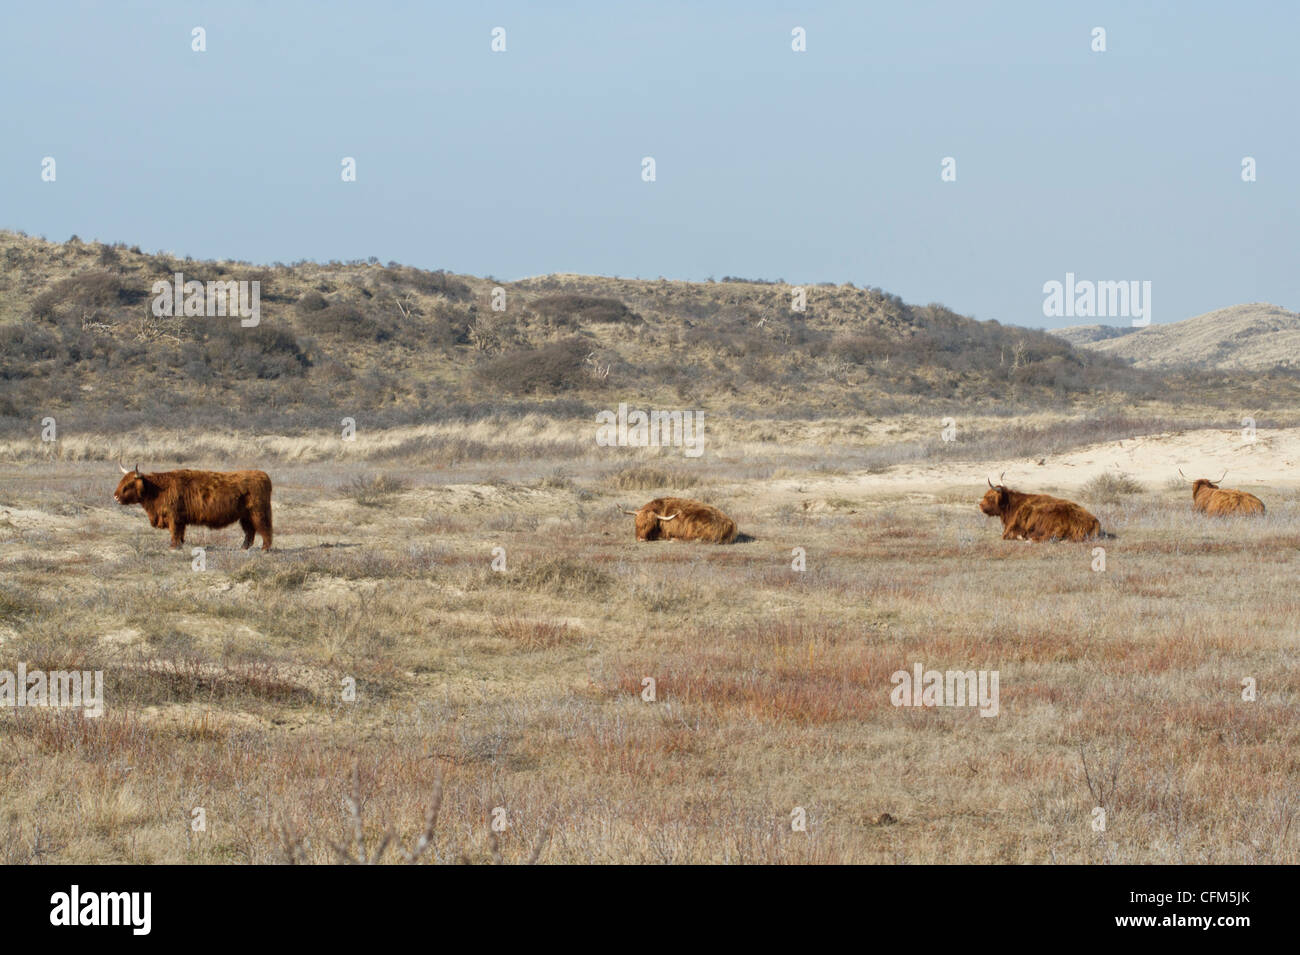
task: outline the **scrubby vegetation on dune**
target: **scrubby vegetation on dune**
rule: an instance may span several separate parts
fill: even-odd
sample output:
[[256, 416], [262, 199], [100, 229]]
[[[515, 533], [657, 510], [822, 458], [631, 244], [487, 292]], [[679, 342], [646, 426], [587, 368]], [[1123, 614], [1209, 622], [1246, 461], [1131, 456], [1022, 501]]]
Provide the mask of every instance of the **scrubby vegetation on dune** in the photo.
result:
[[[1300, 379], [1280, 371], [1265, 379], [1185, 371], [1161, 376], [1073, 346], [1046, 333], [961, 316], [940, 305], [913, 306], [878, 289], [825, 285], [808, 288], [806, 311], [793, 312], [790, 285], [741, 279], [695, 283], [563, 275], [503, 283], [505, 311], [492, 309], [494, 280], [369, 261], [262, 265], [206, 261], [76, 240], [58, 244], [0, 231], [0, 430], [13, 432], [40, 415], [76, 411], [86, 427], [123, 427], [164, 416], [180, 425], [249, 422], [284, 429], [318, 426], [322, 418], [364, 411], [371, 423], [402, 424], [503, 399], [538, 408], [558, 399], [603, 408], [625, 396], [745, 413], [886, 413], [981, 403], [1013, 410], [1101, 400], [1173, 401], [1183, 394], [1199, 402], [1270, 407], [1296, 401]], [[229, 317], [155, 317], [151, 311], [153, 283], [180, 273], [189, 281], [260, 281], [261, 321], [252, 329]]]

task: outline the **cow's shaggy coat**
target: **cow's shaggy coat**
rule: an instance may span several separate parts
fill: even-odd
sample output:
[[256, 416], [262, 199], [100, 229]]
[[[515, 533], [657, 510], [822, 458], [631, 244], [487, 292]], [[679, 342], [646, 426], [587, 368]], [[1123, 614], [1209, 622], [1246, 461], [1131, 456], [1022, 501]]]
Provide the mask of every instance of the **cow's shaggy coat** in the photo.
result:
[[1192, 486], [1194, 508], [1210, 516], [1252, 515], [1265, 513], [1265, 506], [1259, 498], [1241, 490], [1220, 488], [1218, 484], [1207, 479], [1197, 479]]
[[1084, 508], [1070, 501], [1044, 494], [1029, 494], [1013, 490], [1002, 485], [992, 486], [990, 481], [990, 487], [978, 506], [985, 515], [1000, 517], [1004, 530], [1002, 539], [1040, 541], [1059, 540], [1084, 541], [1102, 536], [1099, 520]]
[[672, 540], [692, 540], [723, 544], [734, 542], [737, 536], [737, 525], [719, 509], [695, 500], [673, 497], [655, 498], [636, 511], [623, 511], [635, 515], [635, 532], [637, 541]]
[[187, 525], [223, 528], [238, 521], [245, 534], [243, 549], [250, 548], [256, 534], [262, 537], [262, 551], [270, 550], [272, 542], [271, 480], [265, 472], [258, 470], [217, 472], [186, 469], [142, 474], [138, 467], [133, 471], [125, 471], [113, 498], [121, 505], [141, 504], [154, 527], [170, 530], [172, 549], [182, 546]]

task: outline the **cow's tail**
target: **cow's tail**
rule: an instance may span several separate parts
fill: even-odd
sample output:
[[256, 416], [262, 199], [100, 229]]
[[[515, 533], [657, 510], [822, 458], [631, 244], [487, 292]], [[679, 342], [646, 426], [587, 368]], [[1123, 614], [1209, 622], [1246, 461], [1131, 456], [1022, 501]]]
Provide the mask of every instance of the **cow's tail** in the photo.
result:
[[260, 514], [261, 533], [264, 549], [270, 549], [273, 533], [272, 508], [271, 500], [272, 486], [269, 476], [263, 473], [264, 485], [264, 493], [258, 495], [257, 503]]

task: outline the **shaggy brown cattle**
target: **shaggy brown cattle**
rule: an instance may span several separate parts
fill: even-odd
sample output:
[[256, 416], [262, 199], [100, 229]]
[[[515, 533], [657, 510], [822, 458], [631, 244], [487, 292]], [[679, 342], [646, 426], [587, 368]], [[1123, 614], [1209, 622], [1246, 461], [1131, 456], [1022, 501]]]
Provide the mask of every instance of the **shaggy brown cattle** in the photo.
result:
[[223, 472], [180, 470], [142, 474], [137, 466], [132, 472], [122, 467], [123, 476], [114, 494], [114, 499], [121, 505], [141, 504], [154, 527], [170, 529], [172, 549], [184, 543], [185, 529], [189, 524], [222, 529], [238, 520], [245, 534], [243, 549], [250, 548], [257, 533], [262, 537], [264, 551], [269, 550], [272, 542], [271, 481], [265, 472], [257, 470]]
[[1058, 540], [1084, 541], [1102, 536], [1099, 521], [1087, 510], [1070, 501], [1043, 494], [1028, 494], [1010, 489], [1001, 484], [994, 486], [989, 480], [989, 488], [978, 506], [985, 515], [1000, 517], [1004, 528], [1003, 539], [1039, 541]]
[[734, 522], [717, 508], [694, 500], [674, 497], [655, 498], [637, 511], [622, 509], [623, 513], [635, 515], [635, 531], [637, 541], [670, 540], [693, 540], [723, 544], [733, 542], [737, 536], [737, 528]]
[[[1259, 498], [1249, 493], [1233, 489], [1222, 489], [1219, 485], [1226, 475], [1226, 471], [1216, 482], [1205, 479], [1198, 479], [1192, 483], [1194, 508], [1211, 516], [1252, 515], [1265, 513], [1265, 506]], [[1179, 473], [1186, 479], [1180, 468]]]

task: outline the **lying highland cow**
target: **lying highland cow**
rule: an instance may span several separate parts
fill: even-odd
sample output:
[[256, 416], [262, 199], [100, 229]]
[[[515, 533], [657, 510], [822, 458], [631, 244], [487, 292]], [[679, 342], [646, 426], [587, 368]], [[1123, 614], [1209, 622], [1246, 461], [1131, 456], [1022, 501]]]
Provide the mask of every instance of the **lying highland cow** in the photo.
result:
[[[1210, 516], [1252, 515], [1265, 514], [1265, 506], [1259, 498], [1244, 491], [1220, 488], [1219, 484], [1226, 476], [1226, 471], [1216, 482], [1205, 479], [1198, 479], [1192, 483], [1194, 508]], [[1186, 480], [1180, 468], [1178, 473]]]
[[1060, 540], [1083, 541], [1103, 536], [1098, 519], [1081, 506], [1066, 500], [1043, 494], [1029, 494], [1009, 489], [1001, 484], [994, 486], [989, 480], [989, 488], [978, 506], [985, 515], [1000, 517], [1004, 528], [1003, 539], [1038, 541]]
[[674, 497], [655, 498], [635, 512], [621, 508], [623, 513], [635, 515], [635, 531], [637, 541], [670, 540], [693, 540], [723, 544], [733, 542], [737, 536], [736, 524], [717, 508], [694, 500]]
[[272, 542], [271, 481], [267, 473], [257, 470], [222, 472], [180, 470], [142, 474], [137, 466], [133, 472], [119, 466], [124, 474], [113, 497], [121, 505], [141, 504], [154, 527], [169, 529], [171, 536], [171, 548], [182, 545], [187, 524], [220, 529], [238, 521], [245, 533], [243, 549], [250, 548], [257, 533], [262, 537], [264, 551], [269, 550]]

